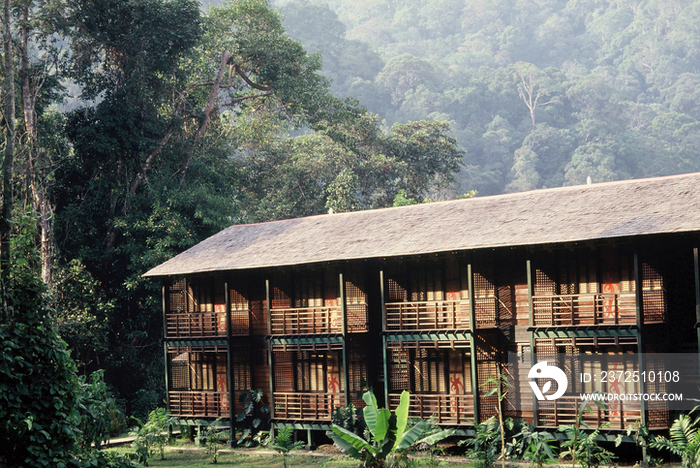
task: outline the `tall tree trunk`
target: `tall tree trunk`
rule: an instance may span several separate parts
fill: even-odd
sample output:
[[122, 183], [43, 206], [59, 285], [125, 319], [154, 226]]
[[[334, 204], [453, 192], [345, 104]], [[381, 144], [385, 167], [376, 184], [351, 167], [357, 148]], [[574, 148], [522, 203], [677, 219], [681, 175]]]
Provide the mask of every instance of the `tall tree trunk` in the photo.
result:
[[40, 83], [32, 86], [30, 70], [31, 61], [28, 50], [29, 46], [29, 8], [25, 6], [22, 10], [22, 21], [20, 29], [21, 42], [20, 59], [20, 74], [22, 78], [22, 97], [23, 113], [27, 138], [28, 170], [28, 178], [34, 210], [38, 213], [39, 217], [41, 268], [42, 281], [50, 287], [52, 282], [53, 228], [53, 209], [48, 199], [38, 159], [41, 155], [38, 151], [39, 145], [35, 106]]
[[3, 311], [5, 318], [9, 318], [9, 312], [6, 298], [7, 294], [6, 288], [8, 284], [10, 259], [10, 241], [13, 201], [13, 176], [15, 129], [15, 109], [14, 64], [13, 47], [11, 31], [11, 0], [4, 0], [3, 15], [3, 36], [5, 88], [3, 115], [5, 122], [5, 149], [3, 163], [2, 209], [0, 211], [0, 277], [2, 281], [3, 305]]

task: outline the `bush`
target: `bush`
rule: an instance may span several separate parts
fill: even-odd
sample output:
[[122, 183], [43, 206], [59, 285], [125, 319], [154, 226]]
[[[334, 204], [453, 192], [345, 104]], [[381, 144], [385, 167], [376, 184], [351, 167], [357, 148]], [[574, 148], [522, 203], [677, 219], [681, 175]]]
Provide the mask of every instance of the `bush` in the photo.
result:
[[75, 365], [63, 340], [58, 336], [42, 303], [43, 288], [36, 282], [27, 277], [24, 294], [16, 293], [13, 303], [14, 316], [0, 325], [0, 442], [4, 455], [0, 455], [0, 466], [57, 467], [67, 466], [72, 461], [80, 435], [79, 388]]

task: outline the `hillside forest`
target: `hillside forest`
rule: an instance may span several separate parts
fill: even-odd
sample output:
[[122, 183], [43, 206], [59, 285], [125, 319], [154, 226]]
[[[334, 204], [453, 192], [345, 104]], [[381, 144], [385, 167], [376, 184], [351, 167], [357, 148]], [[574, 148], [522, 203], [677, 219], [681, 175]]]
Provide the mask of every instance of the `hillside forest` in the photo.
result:
[[697, 151], [700, 134], [700, 2], [689, 0], [329, 0], [323, 3], [292, 1], [280, 5], [289, 36], [299, 39], [308, 51], [322, 51], [325, 75], [333, 80], [331, 88], [337, 96], [352, 96], [390, 124], [422, 119], [446, 121], [466, 155], [459, 179], [462, 191], [476, 189], [482, 195], [585, 183], [588, 176], [597, 182], [673, 174], [700, 170]]
[[[463, 197], [480, 196], [575, 184], [700, 171], [700, 30], [700, 0], [331, 0], [327, 2], [240, 0], [202, 5], [195, 0], [2, 0], [2, 205], [0, 209], [0, 278], [2, 351], [0, 358], [0, 445], [20, 447], [45, 447], [34, 434], [87, 408], [77, 388], [107, 389], [114, 397], [113, 420], [145, 415], [165, 398], [160, 282], [141, 278], [144, 272], [229, 225]], [[35, 407], [50, 386], [56, 411], [25, 412], [24, 404]], [[77, 436], [67, 429], [61, 438], [69, 447]], [[55, 389], [56, 382], [68, 382], [65, 395]], [[43, 382], [31, 377], [51, 368]]]

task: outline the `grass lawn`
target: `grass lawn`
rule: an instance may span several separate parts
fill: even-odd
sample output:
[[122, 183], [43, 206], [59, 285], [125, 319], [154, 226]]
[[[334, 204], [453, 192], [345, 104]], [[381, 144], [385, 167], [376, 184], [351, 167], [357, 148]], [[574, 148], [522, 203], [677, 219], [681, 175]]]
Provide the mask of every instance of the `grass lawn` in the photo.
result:
[[[282, 456], [269, 451], [255, 450], [246, 450], [234, 453], [227, 451], [219, 452], [217, 465], [212, 464], [204, 449], [196, 450], [190, 448], [168, 447], [165, 453], [166, 460], [159, 460], [159, 455], [149, 459], [149, 467], [172, 468], [180, 467], [197, 468], [210, 468], [214, 466], [249, 468], [284, 468]], [[287, 468], [357, 468], [360, 464], [355, 460], [341, 454], [334, 454], [326, 456], [315, 453], [311, 454], [301, 451], [290, 453], [287, 459]], [[426, 468], [432, 466], [456, 468], [466, 468], [470, 465], [465, 462], [455, 462], [455, 460], [440, 460], [437, 465], [430, 465], [427, 458], [418, 460], [418, 468]], [[107, 450], [121, 454], [134, 451], [129, 448], [115, 448]]]

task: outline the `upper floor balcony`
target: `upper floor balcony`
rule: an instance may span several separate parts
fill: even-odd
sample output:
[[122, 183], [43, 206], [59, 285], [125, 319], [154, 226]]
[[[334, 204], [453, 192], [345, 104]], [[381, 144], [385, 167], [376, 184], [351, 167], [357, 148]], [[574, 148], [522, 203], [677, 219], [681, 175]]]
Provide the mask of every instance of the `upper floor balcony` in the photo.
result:
[[[227, 322], [226, 313], [224, 307], [217, 306], [216, 311], [181, 313], [166, 313], [166, 321], [165, 338], [202, 338], [223, 337], [227, 337]], [[248, 310], [237, 310], [231, 312], [231, 327], [230, 334], [235, 335], [250, 334], [250, 314]]]
[[635, 293], [630, 293], [581, 294], [533, 296], [534, 320], [534, 326], [575, 326], [598, 325], [636, 325], [636, 302]]
[[343, 329], [342, 314], [342, 310], [340, 306], [316, 306], [312, 307], [292, 308], [279, 308], [271, 309], [270, 313], [271, 335], [294, 335], [317, 334], [333, 334], [342, 333]]
[[[385, 304], [385, 332], [401, 332], [427, 330], [464, 330], [470, 328], [470, 311], [468, 300], [443, 300], [439, 301], [395, 302]], [[497, 299], [493, 297], [475, 299], [475, 306], [476, 328], [482, 328], [496, 326]]]

